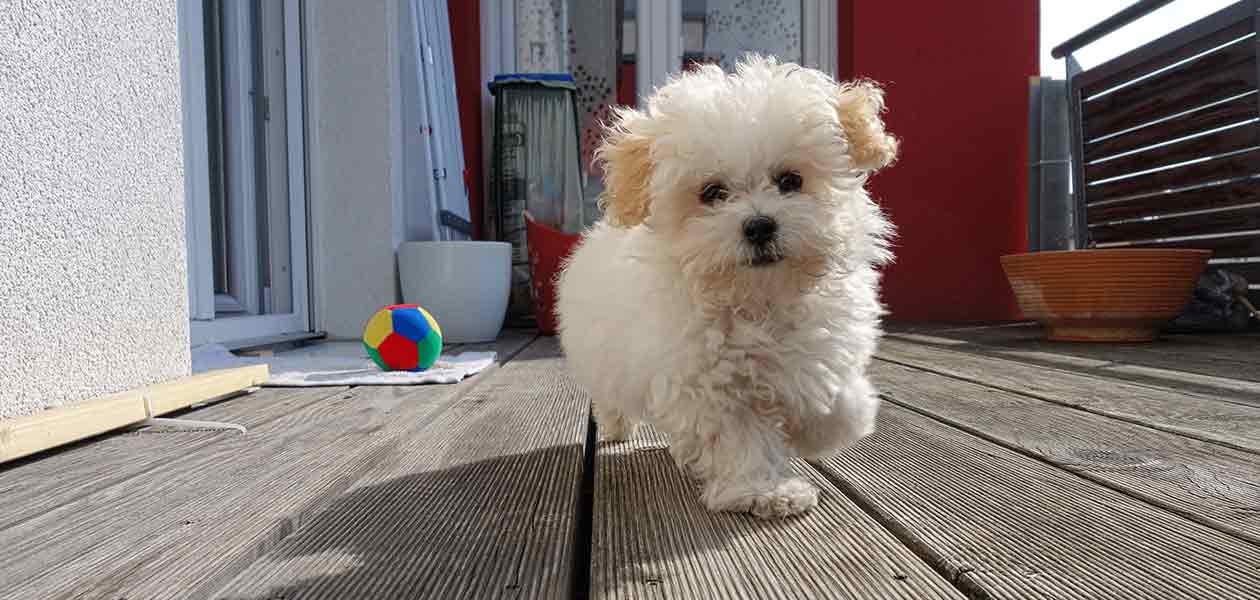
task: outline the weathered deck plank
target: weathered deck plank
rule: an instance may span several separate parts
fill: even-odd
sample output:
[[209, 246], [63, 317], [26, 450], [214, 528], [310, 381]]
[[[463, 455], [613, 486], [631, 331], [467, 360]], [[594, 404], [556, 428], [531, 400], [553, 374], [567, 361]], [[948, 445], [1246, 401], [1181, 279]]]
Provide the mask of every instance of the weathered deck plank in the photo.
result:
[[[1260, 384], [1254, 381], [1257, 377], [1255, 364], [1240, 364], [1235, 360], [1220, 362], [1220, 357], [1234, 356], [1217, 346], [1199, 346], [1180, 355], [1158, 356], [1158, 351], [1168, 348], [1162, 340], [1150, 346], [1158, 360], [1151, 360], [1151, 355], [1136, 361], [1124, 354], [1122, 345], [1060, 344], [1040, 341], [1031, 332], [1038, 331], [1027, 326], [1007, 326], [998, 328], [975, 328], [958, 331], [905, 332], [889, 334], [888, 339], [1007, 359], [1034, 365], [1094, 374], [1116, 380], [1206, 395], [1260, 407]], [[977, 341], [972, 332], [990, 330], [1020, 330], [1016, 342], [989, 332], [985, 336], [997, 338], [995, 342]], [[1184, 361], [1176, 356], [1190, 357]]]
[[[153, 464], [140, 472], [113, 480], [37, 516], [15, 524], [2, 532], [13, 543], [0, 548], [0, 577], [8, 585], [0, 592], [5, 598], [62, 597], [109, 594], [136, 588], [146, 581], [162, 581], [166, 588], [143, 597], [186, 597], [235, 575], [292, 528], [293, 523], [351, 484], [397, 442], [399, 435], [436, 414], [458, 395], [492, 373], [496, 367], [466, 382], [452, 386], [317, 388], [302, 390], [268, 390], [196, 410], [188, 416], [200, 419], [231, 419], [254, 425], [247, 434], [208, 434], [196, 432], [112, 436], [102, 439]], [[81, 457], [85, 468], [98, 472], [111, 469], [111, 463], [98, 464], [90, 453]], [[504, 341], [513, 354], [521, 344], [514, 335]], [[184, 571], [199, 573], [199, 578], [179, 579]]]
[[[260, 550], [287, 532], [303, 515], [344, 490], [398, 441], [392, 431], [438, 411], [453, 388], [425, 386], [411, 388], [363, 387], [305, 407], [240, 435], [229, 437], [127, 481], [100, 490], [7, 530], [4, 536], [17, 542], [0, 550], [0, 563], [7, 586], [5, 598], [125, 597], [150, 581], [164, 581], [162, 589], [132, 597], [196, 597], [206, 591], [200, 587], [233, 574], [248, 565]], [[200, 577], [184, 578], [183, 573], [197, 573]]]
[[[155, 428], [136, 431], [119, 431], [0, 466], [0, 531], [102, 488], [120, 483], [238, 433], [219, 431], [174, 431]], [[270, 388], [196, 408], [183, 416], [193, 419], [237, 423], [251, 429], [350, 389], [346, 387], [321, 387], [317, 388]], [[443, 352], [497, 351], [499, 363], [507, 362], [537, 337], [536, 332], [525, 330], [505, 330], [497, 342], [448, 346]]]
[[890, 339], [882, 342], [878, 355], [880, 359], [910, 367], [1048, 401], [1243, 450], [1260, 452], [1260, 408], [1187, 393], [1111, 380], [1092, 374], [1086, 375], [1042, 367], [1036, 367], [1015, 361], [941, 349]]
[[1233, 535], [1260, 545], [1260, 460], [1256, 455], [1011, 393], [894, 364], [878, 362], [872, 365], [872, 376], [889, 401], [903, 405], [1017, 451], [1031, 455], [1082, 476]]
[[[104, 488], [117, 485], [227, 438], [240, 435], [236, 432], [214, 431], [174, 431], [155, 429], [111, 434], [0, 467], [0, 533], [20, 522], [45, 513]], [[254, 429], [307, 406], [346, 392], [349, 387], [295, 389], [270, 388], [195, 410], [184, 416], [200, 420], [233, 422]]]
[[852, 449], [818, 464], [839, 486], [906, 542], [948, 574], [973, 597], [992, 598], [1127, 599], [1200, 598], [1245, 600], [1260, 596], [1260, 548], [1027, 457], [898, 406], [885, 406], [877, 433]]
[[[1153, 343], [1117, 343], [1097, 344], [1047, 341], [1043, 329], [1038, 323], [1021, 322], [978, 326], [894, 324], [888, 325], [891, 335], [928, 335], [992, 347], [1035, 349], [1052, 352], [1060, 355], [1130, 363], [1173, 371], [1192, 371], [1232, 378], [1237, 374], [1231, 367], [1253, 365], [1260, 362], [1260, 333], [1243, 332], [1216, 334], [1165, 334]], [[1250, 374], [1259, 378], [1260, 374]]]
[[425, 427], [404, 436], [403, 443], [332, 504], [303, 522], [299, 529], [215, 595], [226, 598], [567, 598], [572, 583], [579, 484], [582, 478], [589, 403], [564, 374], [555, 338], [543, 338]]
[[511, 331], [496, 346], [503, 362], [525, 347], [517, 359], [454, 387], [271, 390], [198, 409], [190, 417], [250, 424], [250, 434], [200, 432], [116, 434], [0, 469], [0, 598], [233, 598], [567, 597], [584, 592], [585, 514], [593, 519], [592, 595], [602, 598], [708, 597], [927, 598], [961, 596], [1005, 598], [1260, 598], [1260, 397], [1260, 385], [1197, 367], [1231, 351], [1218, 339], [1177, 338], [1194, 372], [1176, 370], [1180, 359], [1152, 361], [1150, 348], [1119, 357], [1034, 342], [1025, 326], [1012, 333], [979, 328], [926, 329], [888, 342], [872, 371], [889, 397], [877, 435], [850, 452], [797, 470], [823, 490], [820, 508], [804, 518], [773, 522], [703, 510], [692, 484], [672, 465], [661, 436], [648, 431], [631, 443], [602, 445], [594, 459], [595, 514], [585, 513], [581, 496], [588, 399], [567, 379], [555, 340]]
[[694, 487], [675, 466], [668, 454], [666, 438], [648, 429], [626, 443], [602, 444], [597, 454], [592, 553], [592, 598], [605, 599], [666, 598], [832, 598], [836, 599], [961, 598], [960, 593], [807, 465], [798, 465], [798, 472], [820, 486], [820, 507], [802, 518], [766, 522], [747, 515], [708, 512], [698, 501]]

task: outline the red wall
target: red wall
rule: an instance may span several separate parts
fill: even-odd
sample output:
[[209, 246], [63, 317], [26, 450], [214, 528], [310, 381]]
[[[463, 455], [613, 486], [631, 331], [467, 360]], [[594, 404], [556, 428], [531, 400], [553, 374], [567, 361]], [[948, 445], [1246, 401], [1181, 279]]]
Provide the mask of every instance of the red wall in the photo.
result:
[[887, 127], [903, 141], [899, 163], [872, 179], [872, 191], [898, 227], [897, 262], [887, 269], [883, 294], [895, 320], [963, 321], [1019, 318], [1019, 314], [999, 263], [999, 256], [1027, 249], [1027, 78], [1038, 73], [1038, 3], [1006, 0], [974, 0], [970, 2], [891, 2], [884, 0], [841, 0], [840, 23], [842, 76], [866, 77], [885, 83], [888, 103]]
[[479, 1], [462, 1], [449, 2], [449, 18], [452, 41], [452, 54], [455, 64], [456, 88], [465, 163], [465, 181], [469, 191], [470, 215], [475, 231], [474, 239], [481, 238], [483, 197], [482, 162], [481, 105], [480, 40]]

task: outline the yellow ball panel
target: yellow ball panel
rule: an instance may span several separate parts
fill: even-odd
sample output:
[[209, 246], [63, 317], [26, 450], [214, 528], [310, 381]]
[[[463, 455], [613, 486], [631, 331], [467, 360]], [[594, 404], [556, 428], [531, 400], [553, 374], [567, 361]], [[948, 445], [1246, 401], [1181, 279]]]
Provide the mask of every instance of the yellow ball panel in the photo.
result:
[[392, 320], [391, 311], [383, 309], [375, 314], [369, 321], [364, 329], [363, 340], [367, 345], [373, 348], [378, 348], [385, 339], [392, 331]]

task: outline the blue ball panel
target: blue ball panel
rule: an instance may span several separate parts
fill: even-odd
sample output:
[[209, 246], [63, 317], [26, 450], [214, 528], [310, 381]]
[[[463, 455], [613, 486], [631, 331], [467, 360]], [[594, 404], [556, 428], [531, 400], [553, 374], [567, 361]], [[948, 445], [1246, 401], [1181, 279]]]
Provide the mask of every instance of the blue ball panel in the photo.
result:
[[397, 308], [392, 311], [393, 327], [394, 332], [414, 342], [418, 343], [430, 334], [431, 330], [427, 320], [421, 312], [414, 308]]

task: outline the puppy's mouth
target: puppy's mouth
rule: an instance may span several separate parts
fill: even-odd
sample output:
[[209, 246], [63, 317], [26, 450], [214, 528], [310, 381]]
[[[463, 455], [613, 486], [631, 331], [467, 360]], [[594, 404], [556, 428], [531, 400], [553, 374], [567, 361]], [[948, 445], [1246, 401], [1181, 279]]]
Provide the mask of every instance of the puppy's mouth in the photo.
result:
[[749, 266], [756, 267], [766, 267], [774, 265], [780, 262], [784, 259], [783, 255], [779, 252], [767, 250], [757, 250], [748, 261]]

